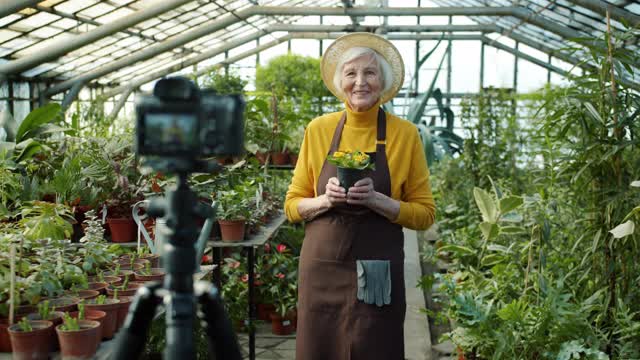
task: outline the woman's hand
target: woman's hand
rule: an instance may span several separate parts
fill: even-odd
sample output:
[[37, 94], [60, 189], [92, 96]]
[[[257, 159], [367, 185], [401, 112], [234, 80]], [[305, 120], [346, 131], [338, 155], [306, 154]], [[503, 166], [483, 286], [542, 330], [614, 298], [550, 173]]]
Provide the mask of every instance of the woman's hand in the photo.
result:
[[335, 177], [331, 177], [328, 181], [325, 188], [325, 195], [330, 207], [334, 206], [341, 203], [345, 203], [347, 200], [346, 196], [346, 192], [344, 188], [340, 186], [339, 180]]
[[372, 208], [375, 203], [377, 192], [375, 191], [374, 186], [373, 180], [371, 178], [367, 177], [356, 182], [353, 187], [350, 188], [347, 194], [347, 203], [355, 205], [361, 205]]

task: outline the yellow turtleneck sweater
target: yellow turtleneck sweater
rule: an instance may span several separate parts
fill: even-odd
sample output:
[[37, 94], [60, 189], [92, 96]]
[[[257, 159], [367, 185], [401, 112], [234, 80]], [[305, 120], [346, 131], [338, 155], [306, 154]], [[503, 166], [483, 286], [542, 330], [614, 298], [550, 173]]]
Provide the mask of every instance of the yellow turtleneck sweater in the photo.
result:
[[[435, 217], [435, 207], [429, 181], [429, 172], [422, 145], [417, 129], [412, 123], [387, 113], [386, 118], [387, 125], [386, 134], [386, 152], [391, 180], [391, 197], [400, 202], [400, 211], [395, 223], [411, 229], [421, 230], [426, 229], [433, 224]], [[317, 197], [317, 182], [324, 162], [329, 149], [334, 132], [343, 112], [337, 112], [324, 115], [311, 121], [307, 127], [292, 180], [287, 193], [285, 203], [285, 212], [290, 222], [299, 222], [303, 220], [297, 209], [300, 199]], [[364, 112], [354, 112], [346, 105], [347, 117], [340, 143], [339, 150], [347, 149], [368, 152], [375, 152], [378, 105]]]

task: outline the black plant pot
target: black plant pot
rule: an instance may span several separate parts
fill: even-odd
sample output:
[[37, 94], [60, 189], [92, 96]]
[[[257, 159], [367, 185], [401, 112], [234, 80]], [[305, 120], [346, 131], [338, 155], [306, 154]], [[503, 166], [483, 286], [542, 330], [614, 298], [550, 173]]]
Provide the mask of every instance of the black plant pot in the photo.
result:
[[341, 186], [348, 192], [348, 189], [353, 186], [357, 181], [366, 177], [366, 170], [360, 169], [355, 169], [337, 167], [337, 176]]

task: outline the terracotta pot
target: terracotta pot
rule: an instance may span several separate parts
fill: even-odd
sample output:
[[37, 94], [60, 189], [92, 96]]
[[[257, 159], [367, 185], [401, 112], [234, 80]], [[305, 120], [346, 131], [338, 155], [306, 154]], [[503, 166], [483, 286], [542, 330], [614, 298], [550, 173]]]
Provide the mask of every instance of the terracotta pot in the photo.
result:
[[[84, 320], [96, 321], [100, 323], [99, 330], [97, 333], [98, 337], [98, 342], [100, 342], [102, 338], [102, 332], [104, 328], [103, 324], [107, 314], [103, 311], [95, 310], [89, 310], [85, 309], [85, 316]], [[80, 312], [76, 311], [69, 314], [73, 318], [78, 318]]]
[[271, 321], [270, 314], [275, 311], [275, 305], [271, 304], [266, 304], [258, 303], [257, 306], [257, 318], [260, 320], [267, 321]]
[[158, 254], [144, 254], [146, 255], [142, 255], [141, 258], [150, 262], [152, 268], [160, 268], [160, 255]]
[[120, 243], [131, 242], [135, 241], [136, 237], [136, 225], [133, 218], [128, 217], [126, 218], [107, 218], [107, 223], [111, 232], [111, 241], [115, 243]]
[[116, 276], [120, 278], [122, 280], [118, 283], [113, 283], [109, 285], [120, 285], [125, 279], [129, 279], [129, 281], [133, 280], [134, 278], [134, 272], [131, 270], [126, 270], [120, 269], [120, 270], [117, 276], [115, 272], [116, 271], [108, 271], [102, 274], [105, 276]]
[[[19, 305], [15, 310], [15, 314], [17, 315], [21, 315], [23, 316], [33, 312], [37, 312], [38, 310], [36, 305]], [[14, 320], [17, 321], [19, 320]]]
[[64, 297], [46, 299], [42, 299], [42, 301], [47, 300], [49, 301], [49, 307], [55, 307], [55, 311], [64, 312], [69, 312], [77, 310], [77, 304], [82, 300], [76, 297], [66, 296], [62, 296]]
[[271, 153], [272, 163], [275, 165], [285, 165], [289, 164], [290, 159], [289, 158], [289, 153], [285, 152], [273, 152]]
[[151, 275], [146, 275], [140, 274], [136, 272], [135, 275], [135, 280], [140, 282], [155, 281], [163, 281], [165, 275], [165, 271], [163, 269], [157, 268], [152, 268], [151, 271]]
[[96, 304], [94, 299], [90, 300], [85, 303], [85, 310], [96, 310], [105, 312], [106, 314], [105, 318], [103, 322], [102, 337], [104, 339], [109, 339], [113, 338], [116, 330], [117, 320], [117, 312], [120, 305], [118, 299], [112, 299], [108, 298], [105, 300], [105, 304]]
[[16, 324], [12, 325], [8, 329], [10, 335], [13, 352], [13, 359], [20, 360], [35, 360], [40, 359], [45, 360], [49, 358], [49, 354], [54, 347], [54, 337], [52, 332], [53, 324], [51, 321], [34, 320], [28, 322], [32, 325], [33, 331], [25, 332], [20, 330], [20, 325]]
[[145, 264], [143, 263], [134, 263], [132, 267], [130, 263], [126, 263], [128, 264], [120, 264], [120, 269], [123, 270], [131, 270], [135, 272], [135, 271], [144, 269], [145, 268]]
[[284, 318], [277, 313], [273, 311], [270, 315], [272, 327], [272, 333], [276, 335], [288, 335], [292, 334], [295, 330], [294, 322], [295, 314], [288, 314]]
[[290, 164], [294, 166], [296, 166], [298, 159], [299, 154], [290, 154]]
[[267, 154], [268, 153], [259, 151], [255, 153], [255, 156], [259, 163], [259, 164], [264, 165], [266, 161], [267, 155]]
[[68, 296], [70, 296], [84, 300], [91, 299], [95, 298], [100, 295], [100, 292], [95, 290], [76, 290], [78, 291], [70, 290], [66, 290], [64, 294]]
[[244, 240], [245, 226], [245, 220], [217, 220], [220, 225], [222, 241], [231, 242], [238, 242]]
[[12, 351], [11, 342], [8, 330], [9, 325], [8, 324], [8, 319], [0, 319], [0, 352], [10, 352]]
[[93, 359], [99, 345], [100, 324], [98, 321], [86, 320], [79, 320], [80, 330], [78, 331], [65, 331], [61, 329], [62, 324], [56, 327], [56, 331], [61, 349], [61, 354], [63, 359]]
[[102, 294], [103, 294], [107, 291], [105, 290], [109, 285], [109, 284], [105, 282], [90, 282], [92, 283], [88, 283], [88, 290], [92, 290], [97, 291]]
[[89, 277], [88, 280], [90, 282], [104, 282], [110, 285], [120, 285], [123, 281], [122, 277], [117, 276], [103, 275], [102, 280], [104, 281], [100, 281], [99, 277], [95, 276], [93, 277]]
[[[137, 291], [140, 287], [144, 286], [144, 283], [140, 282], [130, 282], [127, 284], [127, 288], [126, 290], [118, 289], [118, 295], [127, 296], [134, 296]], [[113, 296], [115, 289], [116, 288], [110, 287], [106, 289], [109, 296]]]
[[50, 313], [50, 317], [47, 319], [43, 319], [41, 318], [39, 313], [31, 313], [26, 316], [27, 319], [31, 321], [51, 321], [54, 327], [62, 323], [63, 321], [64, 312], [56, 311], [54, 311]]
[[129, 308], [134, 298], [135, 297], [127, 296], [117, 296], [120, 301], [120, 307], [118, 308], [117, 319], [117, 326], [116, 324], [117, 329], [121, 328], [124, 323], [125, 320], [128, 313]]

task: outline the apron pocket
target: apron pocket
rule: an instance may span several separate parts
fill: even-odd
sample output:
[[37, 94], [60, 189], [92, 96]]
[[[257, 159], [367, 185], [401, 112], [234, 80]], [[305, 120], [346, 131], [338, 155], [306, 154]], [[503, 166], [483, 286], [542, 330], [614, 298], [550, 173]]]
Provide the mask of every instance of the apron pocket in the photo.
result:
[[301, 281], [299, 285], [300, 289], [300, 306], [309, 311], [322, 312], [329, 312], [338, 315], [347, 310], [353, 298], [352, 294], [355, 289], [356, 279], [355, 263], [351, 262], [343, 262], [314, 259], [310, 259], [306, 262], [304, 267], [300, 269]]

